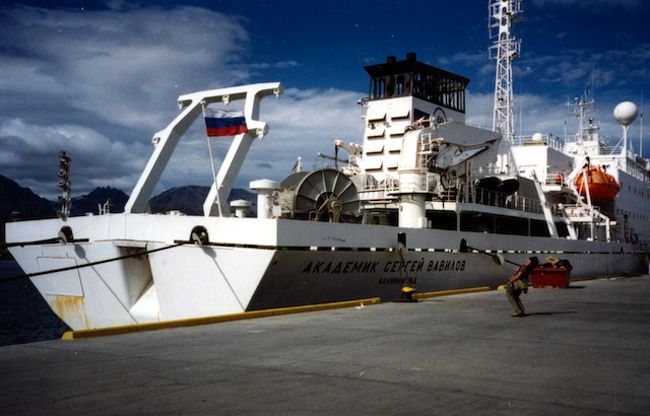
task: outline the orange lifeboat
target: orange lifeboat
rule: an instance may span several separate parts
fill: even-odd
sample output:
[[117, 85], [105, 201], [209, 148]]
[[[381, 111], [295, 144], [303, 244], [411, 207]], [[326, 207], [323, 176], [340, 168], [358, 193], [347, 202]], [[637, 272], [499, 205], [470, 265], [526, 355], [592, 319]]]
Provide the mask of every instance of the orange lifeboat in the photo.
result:
[[[593, 166], [586, 164], [582, 173], [578, 175], [575, 181], [575, 185], [581, 195], [586, 196], [588, 186], [590, 197], [592, 200], [604, 202], [609, 202], [613, 200], [620, 190], [620, 186], [612, 175], [608, 174], [603, 166]], [[587, 180], [585, 185], [584, 180], [585, 176]]]

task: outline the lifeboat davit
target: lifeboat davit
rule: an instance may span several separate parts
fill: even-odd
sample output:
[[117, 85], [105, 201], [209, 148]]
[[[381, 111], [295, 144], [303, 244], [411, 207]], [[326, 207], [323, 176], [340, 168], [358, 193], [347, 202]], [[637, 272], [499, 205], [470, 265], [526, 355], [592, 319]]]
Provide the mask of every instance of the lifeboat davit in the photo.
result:
[[[620, 186], [612, 175], [608, 174], [602, 166], [585, 166], [583, 172], [575, 179], [575, 185], [581, 195], [586, 196], [588, 186], [590, 198], [595, 201], [608, 202], [612, 201], [616, 196], [620, 190]], [[584, 181], [585, 176], [587, 180], [585, 185]]]

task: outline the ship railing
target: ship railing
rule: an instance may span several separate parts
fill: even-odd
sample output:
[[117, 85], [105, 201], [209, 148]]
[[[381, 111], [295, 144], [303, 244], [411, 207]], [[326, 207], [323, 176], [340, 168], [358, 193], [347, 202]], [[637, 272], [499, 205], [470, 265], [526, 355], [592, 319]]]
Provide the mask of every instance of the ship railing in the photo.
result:
[[580, 218], [584, 221], [599, 220], [604, 223], [607, 216], [601, 213], [600, 207], [592, 205], [591, 207], [588, 205], [583, 203], [581, 204], [565, 204], [561, 206], [565, 214], [570, 217], [573, 217], [572, 220], [575, 221]]
[[522, 135], [513, 137], [513, 146], [522, 146], [529, 145], [544, 144], [556, 150], [561, 151], [564, 144], [563, 140], [549, 133], [549, 134]]
[[442, 196], [437, 198], [445, 202], [468, 203], [516, 210], [525, 212], [536, 213], [542, 213], [542, 208], [539, 201], [534, 199], [517, 195], [508, 195], [502, 192], [479, 187], [473, 185], [468, 187], [466, 191], [458, 192], [447, 192]]
[[396, 192], [399, 190], [399, 179], [395, 177], [387, 176], [389, 177], [386, 177], [383, 183], [383, 189], [386, 194], [388, 194]]
[[[622, 147], [620, 144], [614, 145], [609, 144], [605, 141], [599, 139], [598, 150], [598, 155], [620, 155], [622, 152]], [[565, 144], [575, 143], [579, 142], [579, 136], [575, 135], [567, 136], [563, 139]], [[583, 138], [584, 141], [589, 141], [591, 140]]]
[[586, 218], [592, 218], [591, 211], [587, 206], [583, 205], [576, 205], [564, 204], [564, 210], [567, 216], [571, 217]]
[[573, 135], [565, 135], [563, 139], [563, 140], [565, 144], [572, 143], [576, 143], [581, 141], [586, 142], [590, 142], [595, 140], [599, 140], [602, 145], [603, 142], [598, 137], [594, 137], [588, 134], [581, 135], [575, 134], [571, 134]]
[[392, 201], [396, 199], [395, 193], [399, 191], [399, 179], [395, 177], [387, 176], [383, 181], [378, 184], [369, 184], [358, 190], [360, 199], [366, 201]]
[[472, 170], [470, 177], [474, 178], [478, 178], [490, 176], [502, 176], [504, 173], [502, 168], [495, 164], [490, 164], [486, 165], [482, 165], [477, 168]]
[[471, 186], [469, 195], [472, 199], [471, 202], [479, 204], [528, 212], [535, 213], [542, 213], [542, 208], [538, 201], [531, 198], [515, 195], [507, 195], [501, 192], [478, 187], [474, 187], [474, 191], [471, 193]]
[[565, 205], [563, 208], [564, 214], [568, 220], [574, 223], [591, 224], [586, 231], [587, 232], [586, 236], [591, 239], [596, 240], [611, 241], [611, 236], [612, 228], [616, 229], [616, 222], [612, 222], [609, 217], [602, 213], [598, 206], [591, 206], [583, 203], [574, 205]]
[[622, 152], [620, 146], [604, 145], [601, 144], [599, 147], [599, 151], [598, 154], [601, 155], [616, 155]]
[[438, 183], [438, 175], [428, 172], [422, 176], [421, 180], [408, 186], [404, 186], [400, 185], [399, 178], [388, 176], [382, 182], [377, 185], [367, 185], [358, 190], [362, 196], [362, 199], [368, 200], [372, 200], [376, 199], [381, 200], [391, 200], [396, 198], [396, 196], [400, 191], [405, 192], [432, 192]]
[[[543, 213], [542, 208], [539, 200], [517, 195], [516, 194], [510, 195], [501, 192], [472, 185], [467, 187], [457, 183], [455, 184], [449, 184], [446, 191], [441, 194], [435, 194], [432, 200], [445, 202], [466, 203], [511, 209], [531, 213]], [[394, 177], [386, 177], [378, 186], [368, 186], [359, 190], [360, 198], [365, 201], [396, 201], [400, 188], [399, 178]], [[433, 174], [428, 174], [423, 179], [421, 184], [414, 191], [428, 190], [432, 192], [437, 182], [437, 176]]]

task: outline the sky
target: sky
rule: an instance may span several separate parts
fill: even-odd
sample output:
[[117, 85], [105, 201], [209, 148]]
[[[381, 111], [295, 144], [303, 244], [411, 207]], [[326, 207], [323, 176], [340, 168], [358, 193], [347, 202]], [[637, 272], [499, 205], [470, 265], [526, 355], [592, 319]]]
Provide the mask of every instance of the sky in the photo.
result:
[[[422, 1], [381, 0], [313, 1], [196, 0], [184, 1], [41, 1], [3, 2], [0, 8], [0, 173], [52, 200], [57, 196], [58, 151], [65, 150], [71, 157], [72, 197], [88, 193], [98, 186], [112, 186], [130, 194], [152, 152], [151, 137], [177, 116], [177, 96], [194, 91], [252, 83], [281, 81], [286, 89], [282, 97], [262, 100], [260, 119], [268, 122], [272, 131], [262, 140], [254, 143], [235, 185], [245, 189], [253, 179], [284, 179], [300, 155], [306, 170], [324, 162], [316, 153], [332, 154], [334, 138], [362, 143], [363, 123], [359, 100], [367, 95], [368, 77], [362, 67], [383, 62], [389, 54], [403, 59], [408, 51], [417, 52], [417, 60], [469, 77], [466, 120], [472, 124], [491, 127], [495, 63], [488, 59], [488, 0]], [[643, 112], [650, 85], [650, 2], [642, 0], [523, 0], [521, 22], [515, 28], [515, 35], [522, 40], [521, 56], [514, 64], [515, 134], [550, 133], [560, 136], [577, 131], [577, 121], [566, 104], [588, 91], [595, 100], [594, 117], [615, 144], [622, 134], [611, 113], [619, 101], [632, 100]], [[213, 177], [202, 120], [197, 120], [178, 146], [154, 193], [182, 185], [209, 185]], [[211, 143], [217, 168], [231, 139], [213, 139]], [[630, 128], [632, 147], [638, 152], [642, 131], [639, 119]], [[650, 145], [644, 133], [643, 155], [650, 155]]]

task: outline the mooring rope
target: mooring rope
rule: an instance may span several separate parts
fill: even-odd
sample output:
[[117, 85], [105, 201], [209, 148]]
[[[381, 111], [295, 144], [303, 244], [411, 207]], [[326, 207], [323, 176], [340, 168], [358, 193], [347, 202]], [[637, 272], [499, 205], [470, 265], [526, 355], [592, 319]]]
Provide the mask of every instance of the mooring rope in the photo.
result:
[[[181, 242], [177, 242], [172, 245], [149, 250], [145, 250], [116, 257], [77, 265], [43, 271], [32, 273], [13, 276], [5, 279], [0, 280], [0, 283], [3, 283], [33, 277], [43, 275], [78, 269], [121, 260], [145, 255], [181, 246], [190, 242], [183, 241]], [[15, 245], [29, 245], [38, 244], [35, 242], [30, 242], [26, 243], [15, 243]], [[56, 242], [60, 240], [57, 238], [54, 239], [42, 240], [39, 241], [52, 241]]]
[[21, 247], [33, 245], [58, 243], [62, 241], [60, 237], [51, 238], [47, 239], [37, 240], [22, 242], [9, 243], [0, 245], [0, 249], [5, 249], [11, 247]]

